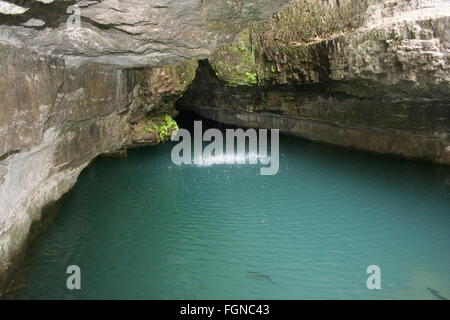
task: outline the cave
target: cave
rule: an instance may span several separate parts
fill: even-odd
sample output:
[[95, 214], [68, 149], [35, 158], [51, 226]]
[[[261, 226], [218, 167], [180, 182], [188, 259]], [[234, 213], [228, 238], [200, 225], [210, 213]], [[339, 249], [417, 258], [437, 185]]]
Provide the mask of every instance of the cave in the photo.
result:
[[446, 300], [450, 295], [449, 279], [450, 181], [450, 3], [445, 0], [185, 0], [93, 0], [0, 0], [0, 275], [0, 299], [97, 300], [101, 299], [150, 300], [333, 300], [337, 299]]

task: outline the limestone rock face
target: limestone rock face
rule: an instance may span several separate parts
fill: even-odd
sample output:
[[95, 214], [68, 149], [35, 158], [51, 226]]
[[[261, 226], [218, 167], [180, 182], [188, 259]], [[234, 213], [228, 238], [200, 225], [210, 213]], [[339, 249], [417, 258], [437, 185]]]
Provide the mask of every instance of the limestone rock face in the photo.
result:
[[0, 90], [2, 96], [0, 106], [0, 297], [8, 275], [13, 271], [23, 252], [32, 222], [38, 220], [44, 207], [56, 201], [74, 185], [80, 173], [96, 156], [139, 145], [154, 144], [159, 141], [158, 133], [142, 129], [152, 117], [164, 114], [174, 115], [174, 104], [194, 78], [197, 62], [189, 61], [182, 64], [159, 68], [126, 70], [98, 64], [85, 64], [78, 66], [68, 66], [63, 59], [35, 53], [28, 50], [0, 44]]
[[20, 1], [20, 6], [1, 0], [0, 5], [0, 41], [17, 46], [23, 46], [42, 53], [62, 55], [80, 61], [99, 62], [127, 67], [134, 66], [161, 66], [192, 58], [204, 58], [213, 52], [216, 47], [230, 42], [238, 32], [252, 20], [259, 20], [269, 17], [290, 1], [288, 0], [114, 0], [47, 0], [43, 1], [29, 0]]
[[[446, 1], [334, 0], [323, 1], [297, 0], [293, 5], [266, 22], [256, 23], [239, 35], [234, 43], [219, 49], [202, 68], [190, 92], [182, 99], [181, 104], [217, 120], [237, 125], [275, 128], [314, 140], [378, 152], [395, 154], [450, 165], [450, 2]], [[207, 92], [207, 95], [199, 95], [194, 92]]]
[[238, 39], [232, 44], [219, 49], [209, 60], [211, 65], [222, 79], [232, 84], [246, 84], [245, 79], [252, 78], [260, 84], [312, 84], [324, 82], [328, 80], [345, 81], [359, 80], [372, 81], [374, 85], [395, 85], [405, 81], [418, 88], [430, 85], [447, 85], [450, 80], [448, 47], [450, 40], [449, 28], [450, 2], [443, 0], [392, 1], [388, 0], [371, 1], [367, 0], [315, 1], [298, 0], [288, 9], [266, 22], [256, 23], [239, 35]]

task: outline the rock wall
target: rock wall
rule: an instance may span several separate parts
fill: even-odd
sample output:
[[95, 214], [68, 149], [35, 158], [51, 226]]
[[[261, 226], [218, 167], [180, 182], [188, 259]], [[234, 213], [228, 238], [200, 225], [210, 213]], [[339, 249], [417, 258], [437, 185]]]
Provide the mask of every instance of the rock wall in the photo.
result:
[[28, 0], [15, 1], [16, 5], [0, 0], [0, 42], [26, 47], [45, 54], [62, 55], [76, 62], [85, 61], [119, 65], [123, 67], [149, 66], [158, 67], [195, 58], [204, 58], [211, 54], [217, 47], [228, 43], [234, 39], [235, 35], [252, 21], [268, 18], [287, 4], [289, 0], [138, 0], [48, 0], [44, 1]]
[[297, 0], [293, 6], [266, 22], [256, 23], [240, 34], [234, 43], [219, 49], [203, 66], [191, 88], [178, 105], [182, 108], [189, 108], [215, 120], [237, 125], [274, 128], [313, 140], [372, 151], [397, 155], [444, 164], [450, 164], [450, 5], [448, 1], [332, 0], [315, 1], [309, 0]]
[[162, 114], [175, 115], [174, 104], [194, 78], [197, 62], [193, 61], [161, 68], [124, 70], [103, 65], [89, 63], [76, 66], [68, 66], [63, 59], [31, 52], [27, 49], [0, 44], [0, 90], [2, 98], [0, 104], [0, 296], [7, 280], [24, 253], [31, 224], [40, 219], [43, 208], [56, 201], [74, 185], [79, 174], [95, 157], [131, 147], [157, 143], [159, 139], [157, 129], [148, 130], [148, 125]]

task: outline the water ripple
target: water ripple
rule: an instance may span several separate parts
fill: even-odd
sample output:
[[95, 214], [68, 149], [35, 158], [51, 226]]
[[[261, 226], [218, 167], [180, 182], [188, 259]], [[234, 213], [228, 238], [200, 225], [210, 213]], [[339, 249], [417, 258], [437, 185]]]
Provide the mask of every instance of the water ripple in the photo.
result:
[[[450, 296], [450, 232], [450, 192], [446, 180], [450, 175], [448, 168], [423, 165], [307, 143], [297, 139], [282, 137], [280, 173], [272, 177], [259, 176], [259, 166], [216, 164], [208, 166], [174, 166], [170, 160], [171, 143], [132, 151], [126, 160], [101, 159], [85, 170], [73, 192], [65, 199], [60, 213], [45, 235], [38, 241], [31, 257], [31, 270], [27, 277], [26, 287], [17, 293], [19, 298], [52, 298], [75, 299], [116, 298], [145, 299], [376, 299], [437, 298], [426, 288], [431, 288], [444, 296]], [[83, 290], [77, 292], [65, 290], [66, 269], [69, 264], [77, 264], [82, 268]], [[373, 264], [382, 267], [383, 289], [378, 292], [366, 290], [366, 267]]]

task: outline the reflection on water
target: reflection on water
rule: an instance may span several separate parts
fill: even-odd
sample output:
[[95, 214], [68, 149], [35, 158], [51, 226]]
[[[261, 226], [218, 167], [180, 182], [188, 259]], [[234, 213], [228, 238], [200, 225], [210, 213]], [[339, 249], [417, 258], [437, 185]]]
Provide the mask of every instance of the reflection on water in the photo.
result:
[[201, 167], [206, 167], [214, 165], [225, 165], [228, 163], [241, 164], [245, 164], [249, 165], [253, 163], [257, 163], [264, 164], [268, 163], [270, 161], [270, 157], [266, 156], [262, 156], [256, 153], [240, 153], [236, 152], [235, 154], [229, 155], [200, 155], [193, 159], [192, 164]]

